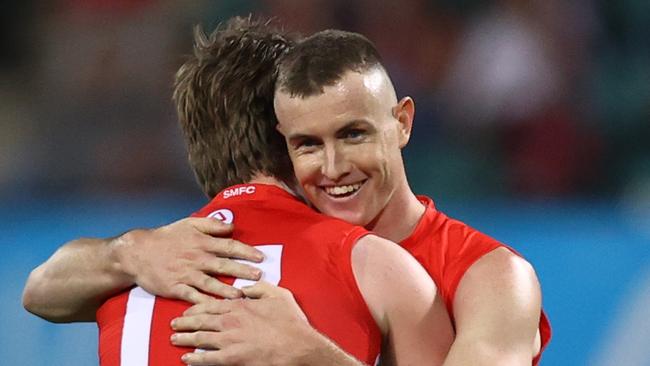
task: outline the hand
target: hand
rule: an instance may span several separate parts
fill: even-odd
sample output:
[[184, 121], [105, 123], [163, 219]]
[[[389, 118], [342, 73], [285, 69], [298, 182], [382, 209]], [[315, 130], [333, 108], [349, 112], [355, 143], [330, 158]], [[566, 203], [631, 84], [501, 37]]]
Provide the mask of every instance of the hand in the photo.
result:
[[175, 333], [172, 337], [173, 345], [200, 348], [206, 352], [189, 353], [183, 356], [182, 361], [189, 365], [247, 365], [251, 366], [262, 365], [290, 365], [311, 353], [310, 340], [318, 341], [321, 336], [309, 325], [305, 316], [290, 291], [261, 281], [255, 285], [241, 289], [248, 299], [218, 300], [193, 306], [186, 311], [183, 316], [172, 321], [172, 328], [176, 331], [193, 333]]
[[219, 281], [211, 275], [226, 275], [244, 279], [257, 280], [261, 275], [260, 270], [248, 265], [237, 262], [229, 258], [245, 259], [255, 262], [263, 261], [263, 254], [253, 247], [229, 238], [219, 238], [214, 236], [222, 236], [231, 234], [233, 227], [213, 218], [186, 218], [156, 229], [148, 230], [133, 230], [116, 239], [115, 252], [122, 271], [132, 277], [132, 281], [154, 295], [184, 300], [196, 304], [214, 299], [204, 293], [216, 295], [226, 298], [242, 297], [242, 292]]

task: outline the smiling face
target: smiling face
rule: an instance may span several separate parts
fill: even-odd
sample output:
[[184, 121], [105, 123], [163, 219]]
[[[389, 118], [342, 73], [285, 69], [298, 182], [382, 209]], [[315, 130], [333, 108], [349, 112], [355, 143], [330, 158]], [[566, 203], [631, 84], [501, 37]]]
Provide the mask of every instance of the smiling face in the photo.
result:
[[358, 225], [370, 226], [396, 198], [401, 196], [400, 191], [409, 190], [406, 180], [401, 151], [409, 139], [413, 115], [413, 101], [407, 97], [398, 103], [392, 86], [383, 68], [377, 67], [362, 73], [350, 71], [332, 86], [325, 86], [321, 94], [304, 98], [277, 91], [275, 98], [275, 109], [279, 122], [278, 128], [285, 137], [296, 176], [308, 200], [324, 213]]

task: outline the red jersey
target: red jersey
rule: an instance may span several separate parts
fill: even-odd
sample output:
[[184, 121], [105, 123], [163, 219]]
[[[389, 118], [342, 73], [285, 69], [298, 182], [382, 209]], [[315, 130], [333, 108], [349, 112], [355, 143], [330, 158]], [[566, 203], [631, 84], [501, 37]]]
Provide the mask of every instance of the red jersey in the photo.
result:
[[[519, 255], [516, 251], [459, 221], [450, 218], [436, 209], [431, 199], [424, 196], [417, 197], [426, 207], [425, 213], [411, 235], [400, 244], [416, 258], [434, 280], [445, 302], [449, 314], [453, 323], [453, 302], [458, 285], [465, 272], [480, 258], [496, 248], [504, 247]], [[539, 327], [541, 338], [541, 348], [540, 353], [533, 361], [533, 365], [538, 365], [541, 353], [549, 342], [551, 335], [550, 323], [542, 310]]]
[[[265, 253], [265, 261], [259, 267], [264, 273], [264, 280], [289, 289], [308, 318], [311, 325], [338, 344], [341, 348], [363, 362], [373, 365], [380, 351], [381, 334], [357, 286], [351, 268], [351, 249], [358, 239], [368, 233], [365, 229], [316, 213], [283, 189], [271, 185], [247, 184], [230, 187], [222, 191], [213, 201], [194, 215], [202, 217], [215, 217], [227, 222], [235, 222], [233, 238], [256, 246]], [[170, 345], [171, 321], [189, 307], [189, 303], [156, 297], [137, 287], [110, 299], [98, 310], [97, 319], [99, 330], [99, 356], [101, 366], [184, 365], [180, 360], [181, 355], [193, 350]], [[252, 282], [238, 279], [233, 285], [240, 287]]]

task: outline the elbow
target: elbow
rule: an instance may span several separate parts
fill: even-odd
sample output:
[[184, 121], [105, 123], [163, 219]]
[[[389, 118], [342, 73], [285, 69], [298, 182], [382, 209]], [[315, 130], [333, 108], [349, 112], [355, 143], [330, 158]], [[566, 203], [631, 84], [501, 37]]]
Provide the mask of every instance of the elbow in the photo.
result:
[[25, 309], [26, 310], [31, 313], [40, 316], [40, 312], [42, 305], [39, 294], [38, 286], [40, 282], [39, 279], [39, 269], [37, 268], [32, 271], [29, 276], [23, 290], [22, 299], [22, 304]]
[[46, 293], [41, 289], [45, 288], [44, 280], [38, 268], [31, 272], [26, 283], [22, 296], [22, 304], [25, 310], [45, 320], [55, 323], [64, 323], [70, 321], [71, 314], [67, 314], [66, 312], [56, 308], [49, 300]]
[[22, 304], [25, 310], [35, 315], [38, 315], [38, 308], [37, 303], [35, 299], [35, 295], [31, 289], [32, 288], [26, 287], [25, 288], [22, 295]]
[[22, 301], [24, 309], [30, 313], [52, 323], [69, 323], [75, 321], [79, 321], [73, 315], [55, 308], [46, 304], [43, 304], [35, 300], [31, 293], [25, 292], [23, 295]]

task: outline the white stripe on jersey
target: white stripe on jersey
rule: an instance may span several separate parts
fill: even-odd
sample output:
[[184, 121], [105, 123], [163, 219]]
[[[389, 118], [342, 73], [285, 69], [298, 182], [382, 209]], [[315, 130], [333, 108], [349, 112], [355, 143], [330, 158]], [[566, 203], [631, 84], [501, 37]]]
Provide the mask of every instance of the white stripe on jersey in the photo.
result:
[[[257, 263], [244, 260], [236, 259], [235, 261], [249, 265], [259, 269], [262, 271], [262, 276], [261, 280], [265, 281], [273, 285], [278, 285], [281, 279], [281, 261], [283, 246], [282, 244], [268, 244], [264, 245], [256, 245], [255, 248], [264, 253], [264, 259], [261, 263]], [[239, 278], [237, 278], [232, 286], [239, 289], [246, 286], [251, 286], [258, 282]]]
[[155, 301], [155, 297], [140, 287], [136, 287], [130, 291], [126, 308], [121, 346], [121, 366], [147, 366], [149, 355], [149, 342], [150, 336], [152, 315]]

